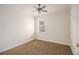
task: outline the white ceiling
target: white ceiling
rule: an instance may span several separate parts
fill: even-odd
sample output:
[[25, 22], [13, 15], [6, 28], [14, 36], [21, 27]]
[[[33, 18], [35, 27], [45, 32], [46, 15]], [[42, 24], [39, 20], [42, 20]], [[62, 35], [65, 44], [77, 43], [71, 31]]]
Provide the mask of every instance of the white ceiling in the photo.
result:
[[62, 11], [66, 12], [69, 11], [70, 7], [69, 6], [71, 5], [59, 4], [49, 4], [48, 6], [47, 4], [47, 9], [49, 12], [53, 12]]
[[[15, 10], [20, 13], [31, 15], [33, 15], [33, 12], [31, 12], [35, 9], [31, 6], [38, 6], [35, 4], [7, 4], [9, 5], [6, 4], [4, 5], [0, 5], [0, 7], [3, 6], [6, 8], [11, 8], [9, 9]], [[49, 4], [45, 5], [48, 6], [44, 9], [48, 11], [47, 13], [52, 12], [56, 12], [60, 11], [61, 13], [61, 11], [68, 12], [69, 10], [69, 6], [71, 5], [63, 4]]]

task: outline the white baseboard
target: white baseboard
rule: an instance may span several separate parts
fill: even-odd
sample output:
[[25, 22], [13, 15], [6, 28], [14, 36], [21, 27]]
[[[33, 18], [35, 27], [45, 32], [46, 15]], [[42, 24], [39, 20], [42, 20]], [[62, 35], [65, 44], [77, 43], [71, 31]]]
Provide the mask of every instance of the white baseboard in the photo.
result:
[[29, 39], [16, 44], [11, 46], [4, 49], [0, 50], [0, 54], [1, 53], [8, 50], [19, 46], [23, 44], [31, 41], [35, 39], [33, 38], [31, 38]]
[[38, 39], [37, 37], [38, 40], [47, 41], [52, 43], [56, 43], [69, 46], [71, 45], [64, 43], [60, 42], [52, 41], [45, 39], [46, 40], [42, 39]]

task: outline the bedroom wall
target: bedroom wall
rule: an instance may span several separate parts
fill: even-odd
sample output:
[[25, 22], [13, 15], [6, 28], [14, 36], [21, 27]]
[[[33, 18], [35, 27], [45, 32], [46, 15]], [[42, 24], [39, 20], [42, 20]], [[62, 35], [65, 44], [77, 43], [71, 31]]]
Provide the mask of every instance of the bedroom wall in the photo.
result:
[[77, 52], [78, 47], [77, 49], [77, 43], [79, 46], [79, 5], [71, 5], [71, 31], [70, 29], [71, 33], [71, 48], [73, 52], [73, 54], [79, 54], [78, 50]]
[[[8, 49], [12, 48], [24, 43], [24, 42], [28, 42], [34, 39], [34, 34], [33, 36], [34, 32], [34, 21], [32, 16], [30, 15], [29, 17], [28, 12], [25, 11], [27, 10], [24, 11], [25, 10], [21, 8], [21, 5], [0, 5], [0, 52], [4, 51]], [[26, 12], [25, 15], [23, 12], [25, 12]], [[22, 11], [23, 11], [22, 13], [21, 11]], [[20, 10], [17, 10], [18, 9]]]
[[[61, 11], [62, 12], [57, 11], [53, 13], [48, 13], [44, 15], [38, 16], [37, 18], [37, 22], [36, 26], [38, 23], [36, 37], [37, 39], [47, 41], [61, 44], [70, 45], [70, 25], [69, 27], [70, 23], [70, 14], [69, 13], [71, 12], [67, 11], [69, 12], [65, 12]], [[46, 32], [39, 32], [39, 20], [41, 20], [45, 21], [46, 27]]]

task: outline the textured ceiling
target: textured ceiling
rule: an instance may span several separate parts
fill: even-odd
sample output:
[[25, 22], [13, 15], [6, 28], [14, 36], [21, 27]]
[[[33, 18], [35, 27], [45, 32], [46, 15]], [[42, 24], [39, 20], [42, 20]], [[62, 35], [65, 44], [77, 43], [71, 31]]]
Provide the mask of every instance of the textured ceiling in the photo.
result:
[[[35, 9], [31, 6], [38, 6], [35, 4], [7, 4], [9, 5], [6, 4], [4, 5], [0, 5], [0, 7], [4, 7], [4, 9], [7, 8], [5, 9], [9, 8], [11, 11], [11, 9], [23, 14], [32, 15], [33, 15], [33, 12], [31, 12]], [[47, 13], [53, 12], [51, 13], [56, 12], [68, 12], [69, 10], [69, 6], [71, 5], [61, 4], [49, 4], [45, 5], [48, 6], [44, 9], [48, 11]]]

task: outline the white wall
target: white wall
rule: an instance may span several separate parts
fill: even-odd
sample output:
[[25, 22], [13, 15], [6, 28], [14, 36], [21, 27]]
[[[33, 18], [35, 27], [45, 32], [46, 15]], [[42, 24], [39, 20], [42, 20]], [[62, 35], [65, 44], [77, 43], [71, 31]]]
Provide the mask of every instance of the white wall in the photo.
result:
[[[69, 25], [70, 21], [70, 17], [69, 12], [61, 12], [57, 11], [53, 13], [47, 13], [47, 16], [46, 14], [44, 15], [38, 16], [37, 20], [38, 18], [38, 21], [37, 22], [40, 20], [44, 20], [46, 23], [46, 32], [38, 32], [38, 28], [37, 31], [37, 39], [38, 39], [51, 42], [63, 44], [68, 45], [70, 45], [70, 25], [69, 27], [70, 23]], [[39, 23], [37, 23], [37, 24], [38, 24]], [[38, 27], [38, 26], [37, 25], [37, 27]]]
[[[16, 8], [15, 9], [11, 7], [13, 6], [11, 5], [0, 5], [0, 52], [5, 50], [16, 46], [21, 44], [21, 43], [30, 41], [31, 40], [35, 38], [33, 38], [34, 30], [34, 21], [31, 15], [30, 17], [27, 13], [26, 10], [24, 11], [24, 9], [20, 8], [21, 7], [18, 5], [17, 4], [17, 8], [15, 4], [14, 8], [15, 6]], [[20, 13], [20, 11], [21, 11], [25, 12], [26, 12], [26, 14]], [[19, 6], [19, 9], [20, 10], [15, 10], [18, 9], [18, 6]]]
[[72, 5], [71, 8], [71, 46], [73, 53], [73, 54], [77, 54], [77, 42], [79, 45], [79, 5]]

